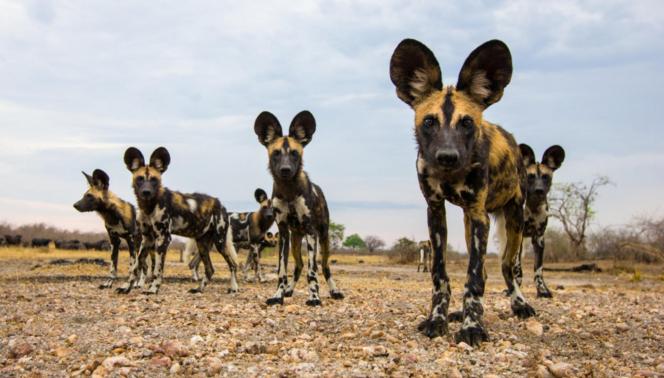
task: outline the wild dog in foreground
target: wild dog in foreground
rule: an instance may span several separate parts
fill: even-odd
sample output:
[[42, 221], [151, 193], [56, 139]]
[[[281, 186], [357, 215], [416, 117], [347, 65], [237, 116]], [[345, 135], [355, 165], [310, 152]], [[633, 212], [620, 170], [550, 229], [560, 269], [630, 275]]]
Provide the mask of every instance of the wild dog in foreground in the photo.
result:
[[118, 289], [118, 293], [128, 293], [137, 277], [140, 266], [144, 264], [146, 254], [150, 251], [156, 249], [155, 276], [145, 294], [156, 294], [162, 282], [166, 254], [171, 241], [171, 233], [195, 239], [205, 268], [205, 275], [199, 282], [199, 286], [189, 292], [201, 292], [213, 275], [214, 270], [209, 254], [210, 247], [214, 244], [228, 264], [231, 276], [231, 286], [228, 292], [237, 292], [238, 288], [236, 277], [237, 261], [228, 214], [218, 199], [204, 194], [185, 194], [170, 190], [162, 185], [161, 177], [170, 164], [170, 155], [166, 148], [160, 147], [153, 152], [146, 167], [142, 152], [131, 146], [125, 152], [124, 161], [129, 171], [133, 174], [132, 185], [137, 198], [139, 210], [138, 222], [143, 236], [139, 256], [131, 270], [128, 282]]
[[473, 345], [489, 339], [484, 325], [482, 298], [484, 294], [486, 277], [484, 264], [489, 232], [489, 213], [496, 214], [502, 247], [502, 272], [508, 287], [512, 289], [511, 306], [513, 313], [522, 318], [533, 316], [535, 312], [522, 295], [513, 275], [513, 268], [522, 238], [525, 171], [522, 166], [518, 147], [512, 135], [500, 127], [483, 120], [483, 111], [501, 98], [505, 87], [509, 84], [512, 72], [511, 53], [502, 41], [492, 40], [481, 45], [468, 56], [460, 72], [456, 86], [443, 87], [441, 70], [433, 52], [417, 40], [405, 39], [398, 45], [391, 58], [390, 75], [398, 96], [414, 110], [415, 133], [418, 146], [416, 165], [420, 187], [428, 205], [428, 229], [433, 250], [432, 279], [433, 283], [432, 306], [429, 318], [418, 326], [421, 331], [431, 338], [447, 333], [448, 327], [447, 315], [451, 292], [446, 266], [447, 228], [445, 210], [445, 200], [460, 207], [464, 210], [465, 233], [469, 257], [468, 273], [463, 296], [463, 324], [455, 339]]
[[[243, 272], [245, 280], [247, 280], [247, 272], [250, 266], [253, 266], [255, 277], [259, 282], [263, 282], [263, 277], [260, 264], [260, 258], [262, 250], [269, 244], [266, 242], [267, 232], [274, 222], [274, 211], [272, 205], [272, 201], [263, 189], [257, 188], [255, 191], [254, 196], [259, 205], [259, 210], [252, 212], [231, 213], [229, 217], [233, 235], [233, 242], [237, 251], [244, 249], [248, 250], [247, 260], [244, 266]], [[196, 254], [189, 264], [189, 266], [192, 271], [194, 279], [198, 276], [198, 266], [200, 262], [200, 255]]]
[[[306, 304], [312, 306], [321, 305], [317, 275], [317, 264], [316, 259], [319, 245], [321, 249], [322, 268], [332, 299], [341, 299], [345, 296], [337, 287], [332, 277], [329, 265], [330, 248], [329, 243], [329, 212], [324, 195], [320, 187], [310, 181], [307, 174], [303, 169], [303, 149], [311, 140], [316, 128], [315, 119], [309, 111], [301, 111], [291, 122], [288, 136], [283, 136], [281, 125], [275, 116], [268, 112], [262, 112], [255, 121], [254, 130], [260, 143], [267, 148], [269, 163], [269, 170], [273, 177], [272, 203], [276, 216], [279, 233], [278, 289], [272, 298], [267, 299], [267, 305], [283, 304], [283, 298], [292, 296], [296, 284], [301, 274], [303, 265], [301, 253], [302, 238], [305, 237], [308, 251], [308, 270], [307, 277], [309, 288], [309, 296]], [[296, 263], [292, 282], [288, 286], [287, 269], [289, 242], [292, 243], [292, 252]]]
[[422, 272], [428, 272], [431, 266], [431, 244], [429, 240], [424, 241], [420, 241], [418, 244], [419, 250], [419, 264], [418, 262], [417, 272], [420, 272], [420, 266], [422, 266]]
[[[525, 221], [523, 237], [530, 237], [535, 257], [534, 269], [535, 273], [534, 279], [537, 291], [537, 297], [551, 298], [552, 294], [545, 283], [543, 277], [544, 239], [544, 234], [547, 226], [549, 205], [547, 196], [552, 184], [553, 174], [561, 165], [565, 158], [565, 151], [561, 146], [555, 145], [550, 147], [544, 152], [541, 162], [537, 162], [532, 148], [526, 144], [519, 144], [523, 163], [526, 170], [527, 183], [526, 198], [524, 213]], [[521, 247], [515, 268], [515, 274], [518, 284], [521, 284], [522, 276], [521, 259], [522, 249]]]
[[[121, 199], [109, 190], [110, 177], [102, 170], [96, 168], [91, 176], [82, 171], [88, 183], [89, 187], [80, 200], [72, 206], [80, 212], [88, 212], [95, 211], [103, 220], [111, 245], [111, 259], [110, 278], [99, 286], [100, 289], [111, 288], [117, 277], [117, 265], [121, 239], [126, 241], [130, 256], [130, 267], [132, 266], [136, 257], [135, 248], [141, 244], [141, 238], [136, 219], [136, 211], [133, 205]], [[147, 275], [147, 268], [141, 276], [141, 282], [137, 282], [136, 286], [141, 286]]]

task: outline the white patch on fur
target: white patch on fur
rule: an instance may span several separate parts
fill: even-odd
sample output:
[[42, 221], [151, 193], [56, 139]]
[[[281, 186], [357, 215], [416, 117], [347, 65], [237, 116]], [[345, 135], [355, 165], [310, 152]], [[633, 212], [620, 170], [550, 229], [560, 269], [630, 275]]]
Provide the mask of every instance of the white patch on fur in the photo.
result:
[[419, 155], [416, 162], [417, 170], [418, 174], [424, 174], [426, 169], [426, 161], [420, 156]]
[[141, 164], [139, 159], [135, 158], [134, 160], [133, 158], [131, 165], [131, 169], [132, 171], [137, 169], [141, 167]]
[[426, 180], [428, 185], [432, 189], [432, 193], [430, 197], [428, 198], [433, 199], [439, 199], [443, 198], [443, 194], [441, 186], [441, 182], [437, 179], [432, 177], [428, 177]]
[[441, 246], [442, 244], [440, 235], [441, 234], [437, 233], [435, 235], [436, 248], [442, 247]]
[[288, 214], [288, 205], [286, 202], [279, 198], [275, 197], [272, 202], [273, 208], [280, 210], [274, 213], [276, 213], [276, 219], [277, 223], [285, 222], [287, 218]]
[[187, 228], [188, 225], [184, 218], [178, 216], [172, 219], [172, 229], [177, 233], [178, 230], [182, 230]]
[[191, 198], [186, 200], [188, 204], [191, 211], [194, 212], [196, 211], [198, 205], [195, 199]]
[[303, 196], [299, 196], [293, 201], [294, 203], [294, 208], [296, 212], [298, 219], [298, 220], [302, 221], [306, 215], [307, 218], [308, 217], [310, 216], [310, 209], [307, 207], [305, 199]]
[[[420, 252], [420, 264], [424, 263], [424, 249], [420, 249], [419, 254]], [[419, 267], [418, 268], [419, 270]]]
[[482, 99], [486, 99], [490, 96], [491, 92], [489, 88], [490, 84], [485, 71], [480, 70], [475, 73], [471, 79], [469, 90], [473, 95]]

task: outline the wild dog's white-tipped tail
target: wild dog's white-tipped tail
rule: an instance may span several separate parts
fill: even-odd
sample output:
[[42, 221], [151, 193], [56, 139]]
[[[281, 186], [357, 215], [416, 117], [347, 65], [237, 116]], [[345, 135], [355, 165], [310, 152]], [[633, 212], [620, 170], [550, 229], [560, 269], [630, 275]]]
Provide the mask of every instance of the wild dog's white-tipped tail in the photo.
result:
[[506, 222], [504, 213], [502, 212], [495, 214], [496, 224], [496, 235], [498, 239], [499, 249], [499, 253], [502, 258], [506, 250], [507, 240]]
[[233, 260], [236, 266], [238, 266], [238, 259], [236, 250], [233, 241], [233, 234], [231, 226], [229, 222], [227, 229], [226, 240], [225, 244], [226, 250], [231, 259]]

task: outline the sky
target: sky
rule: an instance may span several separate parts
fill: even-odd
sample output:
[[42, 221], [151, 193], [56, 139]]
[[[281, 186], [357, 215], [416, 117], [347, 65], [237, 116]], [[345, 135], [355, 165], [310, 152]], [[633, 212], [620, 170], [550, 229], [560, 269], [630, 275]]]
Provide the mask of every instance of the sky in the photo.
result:
[[[412, 110], [397, 98], [388, 73], [390, 55], [403, 38], [416, 38], [431, 48], [441, 65], [444, 84], [454, 84], [462, 63], [473, 48], [490, 39], [502, 39], [512, 50], [514, 73], [501, 101], [485, 111], [485, 118], [511, 131], [519, 142], [529, 143], [539, 156], [551, 144], [562, 144], [568, 157], [553, 179], [558, 182], [590, 181], [597, 175], [608, 175], [615, 184], [600, 190], [595, 227], [619, 227], [639, 216], [661, 216], [664, 212], [660, 193], [664, 187], [663, 99], [664, 91], [664, 3], [657, 1], [468, 1], [208, 1], [117, 2], [99, 1], [0, 1], [0, 220], [15, 224], [44, 222], [68, 229], [99, 231], [104, 227], [95, 214], [79, 214], [71, 207], [87, 188], [80, 170], [104, 169], [111, 177], [111, 191], [133, 201], [130, 178], [122, 159], [126, 147], [137, 146], [147, 157], [158, 145], [169, 148], [172, 163], [162, 179], [168, 188], [185, 192], [201, 192], [216, 196], [232, 211], [252, 210], [254, 188], [271, 189], [266, 152], [253, 133], [254, 118], [265, 109], [275, 114], [286, 129], [297, 112], [310, 109], [317, 121], [317, 131], [304, 153], [305, 169], [327, 196], [332, 220], [345, 225], [348, 233], [379, 236], [390, 244], [403, 235], [420, 240], [427, 237], [426, 206], [417, 183]], [[464, 249], [462, 211], [448, 204], [449, 241], [456, 249]]]

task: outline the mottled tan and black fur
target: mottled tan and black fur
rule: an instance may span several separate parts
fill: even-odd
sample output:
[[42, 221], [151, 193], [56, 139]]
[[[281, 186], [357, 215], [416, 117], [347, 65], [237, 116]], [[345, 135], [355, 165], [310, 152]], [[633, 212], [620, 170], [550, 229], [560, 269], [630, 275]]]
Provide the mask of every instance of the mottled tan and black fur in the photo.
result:
[[[525, 221], [523, 234], [523, 238], [530, 238], [535, 258], [534, 265], [534, 279], [538, 297], [551, 298], [552, 294], [545, 283], [543, 275], [544, 246], [545, 248], [544, 236], [548, 221], [548, 212], [549, 208], [547, 196], [552, 184], [554, 171], [560, 167], [565, 158], [565, 151], [561, 146], [555, 145], [550, 147], [544, 152], [541, 162], [537, 162], [532, 148], [526, 144], [519, 144], [522, 159], [526, 172], [526, 198], [524, 212]], [[522, 248], [520, 250], [514, 270], [515, 276], [519, 285], [521, 284], [522, 276], [521, 260]]]
[[[254, 130], [260, 143], [267, 148], [270, 172], [273, 177], [272, 201], [279, 230], [279, 243], [278, 288], [273, 297], [267, 300], [267, 305], [283, 304], [283, 298], [291, 296], [302, 271], [303, 263], [301, 255], [302, 238], [306, 238], [308, 254], [308, 269], [307, 278], [309, 286], [309, 297], [306, 305], [316, 306], [321, 304], [317, 276], [317, 266], [316, 257], [320, 246], [323, 273], [327, 281], [331, 297], [335, 299], [343, 299], [343, 294], [336, 286], [331, 274], [329, 263], [330, 250], [329, 245], [329, 212], [323, 192], [320, 187], [310, 181], [307, 174], [303, 169], [303, 149], [311, 140], [316, 128], [316, 121], [309, 111], [301, 111], [291, 122], [288, 136], [283, 136], [281, 125], [275, 116], [268, 112], [262, 112], [255, 121]], [[296, 263], [292, 282], [288, 286], [287, 277], [289, 243]]]
[[418, 244], [419, 255], [419, 260], [417, 270], [417, 272], [420, 272], [420, 267], [422, 267], [422, 272], [425, 273], [430, 271], [431, 263], [431, 252], [432, 254], [431, 244], [429, 240], [424, 241], [420, 241]]
[[[117, 277], [117, 265], [121, 239], [125, 240], [129, 250], [131, 267], [135, 259], [135, 248], [140, 245], [141, 239], [140, 231], [136, 219], [136, 208], [131, 204], [121, 199], [109, 190], [110, 179], [107, 173], [100, 169], [95, 169], [92, 175], [82, 172], [86, 179], [89, 187], [81, 199], [74, 204], [74, 208], [80, 212], [96, 212], [103, 220], [112, 247], [111, 260], [110, 278], [99, 286], [99, 289], [110, 288]], [[142, 282], [147, 274], [147, 268], [141, 273]], [[135, 285], [139, 286], [144, 283], [140, 282]]]
[[533, 316], [535, 311], [526, 302], [515, 281], [512, 271], [521, 241], [522, 233], [525, 171], [522, 167], [518, 147], [512, 135], [500, 127], [483, 119], [483, 111], [502, 97], [503, 90], [510, 82], [512, 71], [511, 53], [503, 42], [494, 40], [481, 45], [468, 56], [460, 72], [456, 86], [443, 87], [440, 67], [433, 53], [424, 45], [416, 40], [406, 39], [397, 46], [391, 58], [390, 75], [398, 96], [414, 110], [415, 134], [418, 146], [416, 165], [420, 187], [428, 205], [428, 224], [433, 253], [432, 275], [433, 289], [431, 312], [428, 319], [418, 328], [431, 338], [447, 333], [447, 316], [451, 290], [446, 269], [445, 252], [447, 236], [445, 201], [461, 207], [464, 211], [464, 220], [469, 263], [463, 298], [463, 324], [455, 339], [474, 345], [489, 338], [483, 320], [482, 298], [484, 294], [486, 276], [484, 264], [489, 233], [489, 213], [496, 214], [500, 238], [504, 241], [502, 271], [508, 287], [515, 287], [511, 304], [513, 312], [520, 317]]
[[[257, 188], [254, 193], [254, 197], [259, 205], [258, 210], [251, 212], [231, 212], [229, 217], [233, 234], [233, 241], [237, 251], [244, 249], [248, 251], [246, 262], [243, 271], [245, 280], [248, 280], [247, 273], [249, 267], [253, 267], [255, 279], [261, 282], [264, 280], [260, 263], [260, 259], [262, 251], [270, 243], [266, 240], [269, 233], [270, 235], [270, 240], [273, 236], [268, 231], [274, 222], [274, 212], [271, 199], [262, 188]], [[198, 275], [197, 271], [200, 260], [200, 255], [196, 254], [189, 264], [195, 280]]]
[[155, 277], [146, 291], [147, 294], [156, 294], [162, 282], [166, 254], [171, 241], [171, 233], [197, 240], [198, 249], [205, 266], [205, 275], [201, 279], [198, 287], [190, 290], [192, 292], [201, 292], [215, 272], [208, 252], [213, 244], [223, 256], [228, 264], [231, 275], [231, 286], [228, 292], [234, 292], [238, 290], [236, 275], [237, 267], [237, 258], [233, 242], [228, 213], [217, 198], [198, 193], [186, 194], [170, 190], [162, 185], [161, 177], [170, 163], [170, 155], [164, 147], [157, 148], [151, 155], [149, 164], [146, 166], [142, 153], [133, 146], [125, 152], [124, 161], [128, 169], [133, 174], [132, 185], [137, 199], [139, 210], [138, 222], [143, 236], [138, 258], [131, 271], [129, 281], [117, 292], [124, 293], [129, 292], [148, 251], [156, 249]]

